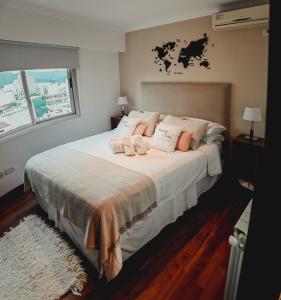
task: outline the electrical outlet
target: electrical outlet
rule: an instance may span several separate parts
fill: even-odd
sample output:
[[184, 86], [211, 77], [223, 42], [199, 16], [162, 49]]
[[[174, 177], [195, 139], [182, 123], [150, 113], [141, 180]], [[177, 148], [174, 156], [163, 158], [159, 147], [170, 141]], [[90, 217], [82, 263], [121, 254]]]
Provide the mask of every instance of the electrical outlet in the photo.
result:
[[1, 170], [0, 173], [0, 179], [4, 177], [4, 174]]
[[9, 168], [4, 170], [5, 175], [9, 175], [14, 172], [15, 172], [15, 167], [11, 167]]

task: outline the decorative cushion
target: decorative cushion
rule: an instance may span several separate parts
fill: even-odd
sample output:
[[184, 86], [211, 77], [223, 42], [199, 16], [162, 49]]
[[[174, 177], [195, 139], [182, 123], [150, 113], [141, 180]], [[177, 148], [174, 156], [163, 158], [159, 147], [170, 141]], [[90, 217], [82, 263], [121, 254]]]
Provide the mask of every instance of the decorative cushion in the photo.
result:
[[184, 152], [188, 151], [189, 148], [192, 140], [192, 133], [187, 131], [185, 131], [180, 134], [178, 141], [176, 145], [176, 150], [179, 150]]
[[147, 124], [141, 123], [137, 125], [134, 131], [133, 135], [143, 135], [147, 127]]
[[150, 147], [158, 149], [167, 152], [172, 152], [174, 151], [179, 137], [184, 128], [181, 127], [167, 124], [163, 124], [162, 122], [158, 124], [157, 124], [155, 132], [150, 143]]
[[115, 128], [115, 133], [119, 136], [125, 136], [132, 135], [135, 130], [136, 126], [140, 123], [141, 119], [139, 118], [133, 118], [125, 116], [123, 116], [116, 129]]
[[132, 110], [129, 114], [128, 116], [130, 117], [137, 118], [141, 118], [141, 123], [143, 123], [147, 125], [147, 127], [145, 130], [144, 135], [147, 136], [152, 136], [154, 132], [155, 128], [156, 125], [159, 119], [160, 114], [159, 112], [155, 112], [141, 111]]
[[192, 139], [190, 147], [194, 150], [197, 149], [200, 142], [204, 136], [205, 135], [208, 123], [207, 121], [191, 119], [192, 118], [182, 117], [178, 117], [170, 115], [167, 115], [164, 120], [163, 123], [177, 126], [181, 126], [183, 129], [183, 131], [187, 131], [192, 132]]
[[206, 120], [202, 119], [194, 118], [188, 118], [194, 120], [204, 121], [208, 122], [208, 124], [205, 136], [204, 135], [204, 140], [206, 140], [208, 136], [209, 137], [212, 136], [221, 135], [227, 128], [221, 124]]

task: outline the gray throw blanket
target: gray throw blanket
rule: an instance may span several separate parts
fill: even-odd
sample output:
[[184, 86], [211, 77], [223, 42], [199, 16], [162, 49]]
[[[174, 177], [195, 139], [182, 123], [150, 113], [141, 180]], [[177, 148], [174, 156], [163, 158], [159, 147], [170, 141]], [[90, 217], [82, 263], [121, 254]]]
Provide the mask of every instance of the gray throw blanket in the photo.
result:
[[25, 173], [25, 190], [32, 190], [42, 198], [56, 207], [62, 216], [68, 219], [85, 233], [85, 248], [99, 250], [100, 272], [104, 270], [107, 280], [111, 280], [118, 274], [122, 267], [122, 260], [120, 242], [120, 234], [136, 222], [142, 219], [156, 207], [156, 191], [154, 183], [149, 177], [94, 156], [60, 146], [32, 157], [26, 164]]

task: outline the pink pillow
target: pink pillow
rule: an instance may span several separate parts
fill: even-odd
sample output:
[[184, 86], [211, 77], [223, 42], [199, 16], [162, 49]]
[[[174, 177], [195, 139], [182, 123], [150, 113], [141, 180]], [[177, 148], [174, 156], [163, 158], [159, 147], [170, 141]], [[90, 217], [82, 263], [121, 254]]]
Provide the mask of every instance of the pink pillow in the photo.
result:
[[155, 128], [160, 116], [160, 114], [159, 112], [155, 112], [143, 111], [131, 110], [128, 116], [132, 118], [141, 118], [141, 123], [143, 123], [147, 125], [147, 127], [145, 130], [144, 135], [147, 136], [151, 136], [154, 134]]
[[192, 138], [192, 132], [187, 131], [183, 131], [179, 137], [176, 147], [176, 150], [179, 150], [184, 152], [188, 151]]
[[143, 135], [147, 127], [147, 124], [139, 123], [141, 124], [138, 124], [134, 131], [133, 135]]
[[151, 113], [151, 115], [150, 120], [147, 120], [147, 127], [144, 133], [145, 136], [149, 136], [149, 137], [153, 135], [155, 130], [155, 128], [160, 116], [160, 113], [156, 112], [155, 113]]

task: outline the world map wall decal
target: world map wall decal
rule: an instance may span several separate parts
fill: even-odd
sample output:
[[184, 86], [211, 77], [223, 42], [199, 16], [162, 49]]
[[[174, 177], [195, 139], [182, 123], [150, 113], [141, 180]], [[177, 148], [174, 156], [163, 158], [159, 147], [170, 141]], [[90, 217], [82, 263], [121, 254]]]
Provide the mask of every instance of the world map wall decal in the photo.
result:
[[[193, 66], [198, 65], [207, 69], [210, 69], [210, 64], [208, 60], [205, 56], [207, 49], [208, 41], [208, 37], [206, 33], [204, 33], [202, 38], [188, 42], [187, 40], [175, 39], [177, 40], [164, 43], [160, 46], [156, 46], [152, 51], [156, 56], [154, 58], [154, 62], [159, 68], [159, 72], [165, 71], [167, 75], [170, 75], [172, 71], [175, 74], [183, 74], [182, 68], [186, 69]], [[212, 48], [214, 45], [212, 43]], [[177, 70], [180, 68], [182, 70]]]

